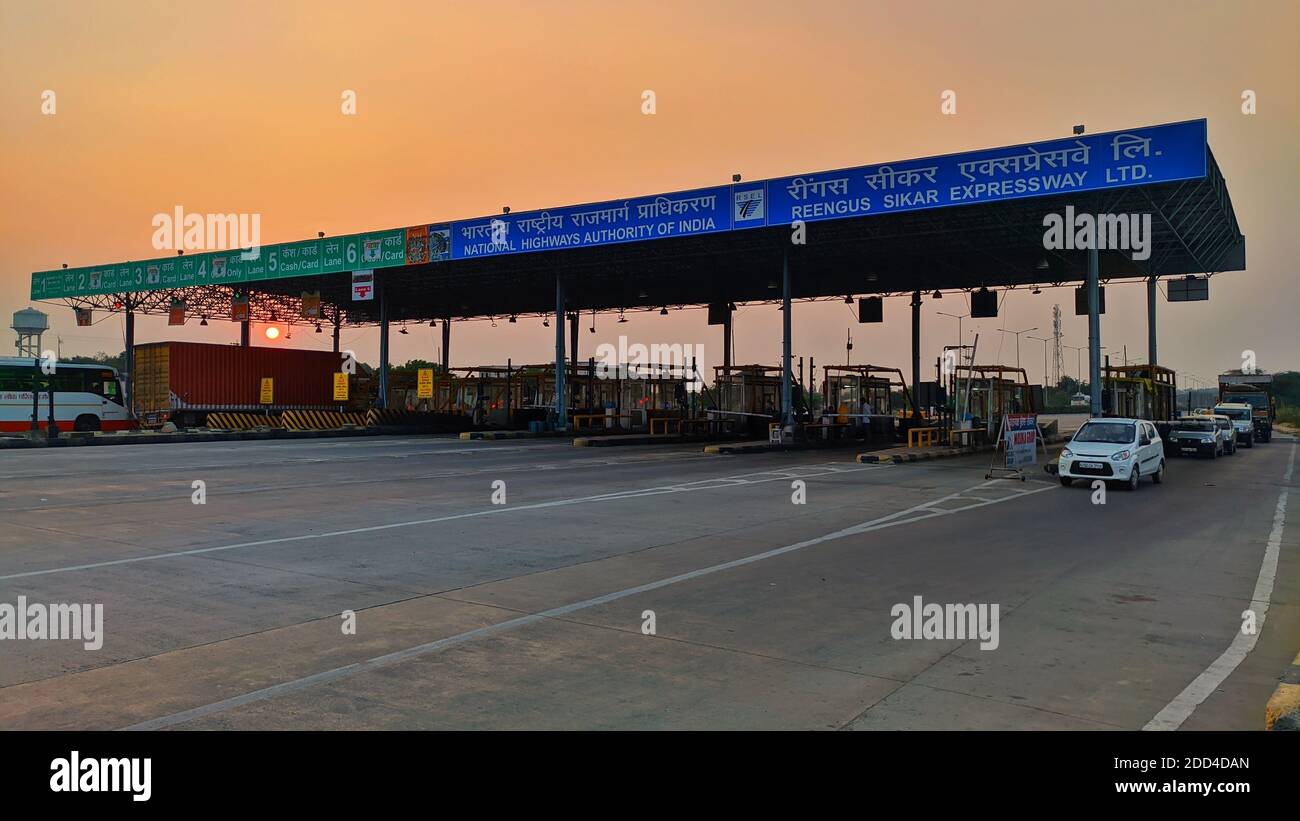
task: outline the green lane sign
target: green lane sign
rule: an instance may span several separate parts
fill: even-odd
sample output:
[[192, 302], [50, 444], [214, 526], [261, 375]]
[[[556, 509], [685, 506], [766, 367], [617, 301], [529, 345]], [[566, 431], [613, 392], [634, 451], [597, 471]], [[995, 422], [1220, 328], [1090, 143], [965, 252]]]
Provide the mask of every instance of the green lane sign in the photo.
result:
[[32, 274], [31, 299], [43, 299], [145, 291], [208, 285], [235, 285], [273, 279], [322, 275], [364, 268], [382, 268], [406, 265], [406, 229], [391, 229], [347, 236], [316, 239], [262, 246], [254, 252], [232, 250], [190, 254], [144, 261], [39, 272]]

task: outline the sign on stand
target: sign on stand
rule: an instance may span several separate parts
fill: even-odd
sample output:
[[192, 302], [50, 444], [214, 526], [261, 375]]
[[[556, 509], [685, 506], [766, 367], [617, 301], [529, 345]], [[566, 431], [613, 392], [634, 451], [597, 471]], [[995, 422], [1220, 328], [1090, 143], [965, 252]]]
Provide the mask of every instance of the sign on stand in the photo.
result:
[[1005, 414], [1002, 419], [1000, 427], [997, 446], [986, 478], [1018, 478], [1025, 481], [1024, 469], [1037, 464], [1037, 448], [1042, 442], [1042, 437], [1034, 414]]

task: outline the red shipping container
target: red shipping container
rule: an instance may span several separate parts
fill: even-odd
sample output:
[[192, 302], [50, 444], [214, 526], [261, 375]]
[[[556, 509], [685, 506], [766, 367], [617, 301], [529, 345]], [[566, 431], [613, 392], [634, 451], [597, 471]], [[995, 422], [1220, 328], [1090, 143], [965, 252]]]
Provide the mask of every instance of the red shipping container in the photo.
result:
[[[235, 411], [245, 410], [336, 409], [340, 403], [333, 401], [333, 375], [341, 369], [341, 355], [328, 351], [257, 347], [185, 342], [159, 342], [135, 346], [135, 405], [138, 413], [191, 409]], [[261, 380], [268, 377], [273, 379], [274, 402], [270, 406], [259, 404]]]

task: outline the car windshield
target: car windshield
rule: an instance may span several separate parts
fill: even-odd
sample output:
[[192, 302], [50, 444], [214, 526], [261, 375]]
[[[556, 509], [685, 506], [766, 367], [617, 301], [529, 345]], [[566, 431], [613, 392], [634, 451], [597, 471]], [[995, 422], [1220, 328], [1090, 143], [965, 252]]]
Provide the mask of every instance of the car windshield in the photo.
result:
[[1215, 409], [1215, 413], [1221, 414], [1236, 420], [1248, 421], [1251, 417], [1250, 410], [1245, 408], [1237, 408], [1239, 409], [1219, 407]]
[[1216, 423], [1211, 421], [1195, 421], [1185, 420], [1174, 423], [1173, 430], [1192, 431], [1209, 431], [1215, 428]]
[[1135, 427], [1133, 423], [1110, 422], [1088, 422], [1074, 436], [1074, 442], [1096, 443], [1125, 444], [1131, 443], [1135, 437]]

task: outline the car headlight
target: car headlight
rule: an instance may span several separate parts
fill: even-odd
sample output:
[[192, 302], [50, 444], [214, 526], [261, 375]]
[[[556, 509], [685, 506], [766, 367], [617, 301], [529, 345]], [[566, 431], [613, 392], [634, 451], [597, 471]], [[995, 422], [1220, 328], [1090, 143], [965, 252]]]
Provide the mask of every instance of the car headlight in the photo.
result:
[[1061, 453], [1061, 458], [1065, 459], [1069, 459], [1073, 457], [1073, 454], [1068, 448], [1064, 448]]
[[1126, 460], [1131, 456], [1130, 451], [1125, 450], [1112, 455], [1111, 459], [1115, 461], [1121, 461]]

